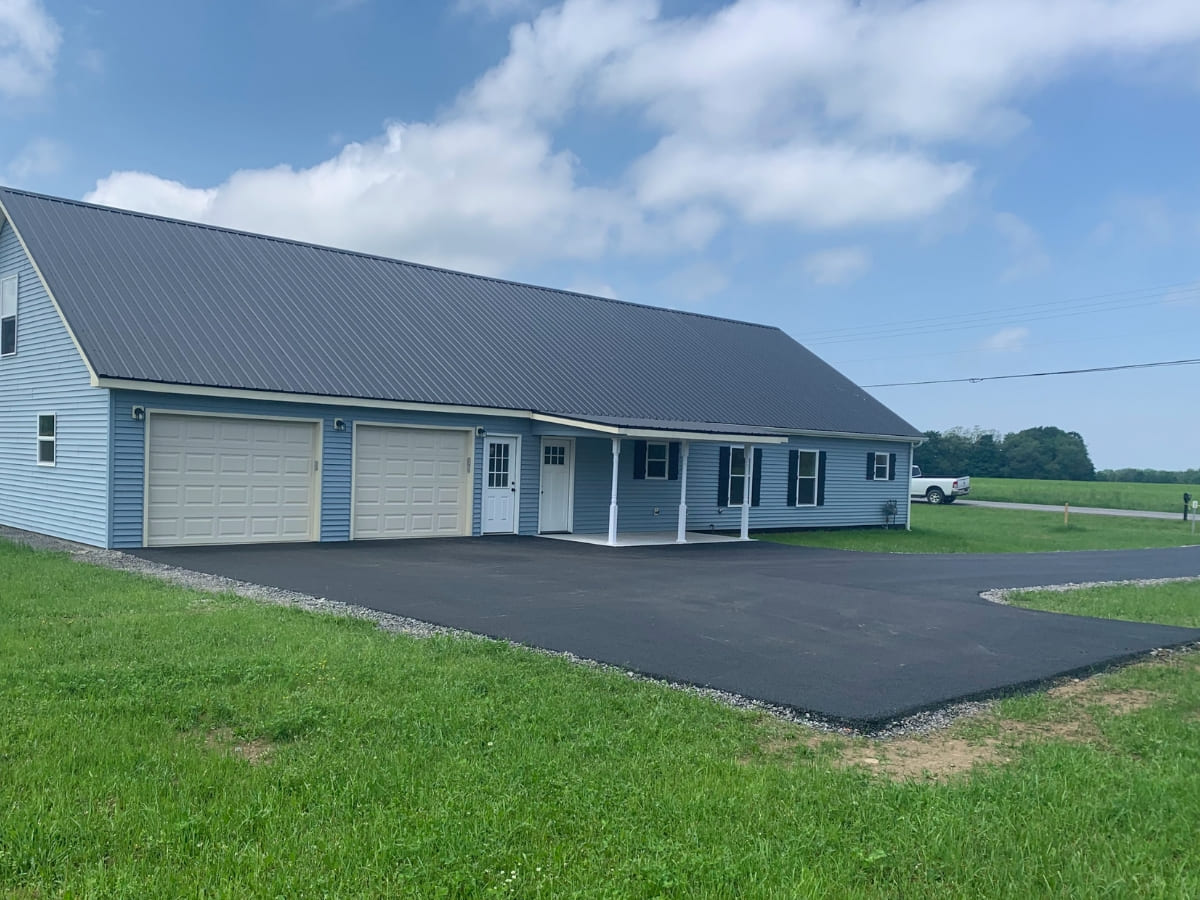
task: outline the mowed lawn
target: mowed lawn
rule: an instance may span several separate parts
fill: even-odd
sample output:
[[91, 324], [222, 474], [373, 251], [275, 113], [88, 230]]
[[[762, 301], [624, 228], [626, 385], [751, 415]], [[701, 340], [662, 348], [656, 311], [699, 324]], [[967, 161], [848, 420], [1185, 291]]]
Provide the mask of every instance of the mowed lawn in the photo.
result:
[[754, 534], [756, 538], [791, 544], [863, 551], [918, 553], [1013, 553], [1067, 550], [1132, 549], [1200, 544], [1200, 533], [1191, 534], [1191, 522], [1073, 514], [1066, 525], [1062, 512], [1037, 512], [951, 505], [932, 506], [924, 503], [912, 503], [912, 531], [902, 528], [836, 529]]
[[0, 543], [0, 892], [17, 897], [291, 897], [342, 896], [481, 897], [1198, 896], [1200, 886], [1200, 662], [1195, 654], [1114, 673], [1103, 691], [1137, 691], [1144, 702], [1121, 710], [1094, 694], [1016, 698], [944, 735], [892, 743], [825, 735], [658, 686], [489, 641], [391, 637], [366, 624], [199, 593]]
[[1129, 483], [1097, 481], [1092, 482], [972, 477], [970, 499], [978, 500], [1060, 505], [1067, 503], [1076, 506], [1168, 512], [1178, 513], [1182, 521], [1183, 495], [1186, 491], [1200, 500], [1200, 485]]

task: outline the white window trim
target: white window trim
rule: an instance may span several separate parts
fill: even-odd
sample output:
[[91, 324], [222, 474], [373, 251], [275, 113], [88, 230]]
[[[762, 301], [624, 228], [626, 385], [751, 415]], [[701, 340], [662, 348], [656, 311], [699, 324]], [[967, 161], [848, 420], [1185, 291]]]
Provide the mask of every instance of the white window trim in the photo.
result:
[[[670, 454], [669, 442], [651, 441], [647, 441], [646, 446], [646, 459], [645, 478], [648, 480], [667, 480], [669, 476]], [[651, 461], [650, 454], [650, 448], [655, 446], [664, 448], [664, 456], [661, 461], [663, 465], [663, 475], [650, 475], [650, 468]]]
[[4, 315], [0, 308], [0, 329], [5, 319], [9, 318], [13, 320], [14, 339], [12, 352], [0, 353], [0, 357], [10, 357], [16, 355], [18, 346], [17, 335], [19, 299], [18, 295], [19, 287], [19, 276], [15, 274], [0, 280], [0, 298], [2, 298], [5, 285], [12, 283], [13, 308], [10, 315]]
[[[800, 475], [799, 456], [797, 458], [796, 495], [796, 507], [816, 507], [820, 489], [820, 455], [818, 450], [795, 448], [798, 454], [811, 454], [813, 458], [813, 475]], [[799, 487], [801, 480], [811, 480], [813, 484], [813, 499], [811, 503], [800, 503], [800, 491]]]
[[[874, 481], [885, 481], [889, 480], [890, 461], [890, 452], [874, 451]], [[880, 460], [881, 456], [883, 460], [883, 477], [881, 478], [879, 473], [880, 467]]]
[[[729, 472], [727, 482], [727, 492], [728, 508], [740, 508], [745, 504], [747, 499], [746, 480], [746, 471], [745, 448], [740, 445], [729, 445], [730, 451], [730, 457]], [[732, 486], [732, 481], [734, 477], [742, 478], [743, 490], [743, 497], [741, 502], [735, 504], [732, 500], [733, 495]], [[739, 475], [734, 474], [733, 457], [735, 452], [743, 452], [743, 472]]]
[[[37, 439], [37, 465], [43, 467], [55, 467], [57, 463], [57, 415], [53, 413], [39, 413], [37, 417], [36, 431]], [[53, 435], [44, 437], [41, 432], [41, 420], [46, 417], [51, 418], [53, 425]], [[45, 443], [49, 443], [53, 451], [53, 460], [48, 462], [42, 460], [41, 446]]]

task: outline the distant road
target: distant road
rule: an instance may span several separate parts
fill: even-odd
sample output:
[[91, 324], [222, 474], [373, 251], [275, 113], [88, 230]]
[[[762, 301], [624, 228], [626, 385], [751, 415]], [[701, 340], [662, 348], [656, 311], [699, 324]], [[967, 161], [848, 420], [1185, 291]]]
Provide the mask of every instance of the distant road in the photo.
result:
[[[1070, 510], [1071, 514], [1097, 515], [1159, 519], [1172, 519], [1182, 521], [1182, 510], [1177, 513], [1137, 510], [1071, 506]], [[1063, 505], [1051, 505], [959, 499], [954, 502], [959, 505], [1018, 510], [1056, 512], [1063, 512]]]

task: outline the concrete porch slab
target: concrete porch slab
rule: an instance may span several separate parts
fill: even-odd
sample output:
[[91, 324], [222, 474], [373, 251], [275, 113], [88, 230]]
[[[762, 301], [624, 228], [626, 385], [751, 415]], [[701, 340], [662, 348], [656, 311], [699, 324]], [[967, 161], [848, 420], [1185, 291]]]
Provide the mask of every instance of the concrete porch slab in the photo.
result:
[[[677, 531], [668, 531], [618, 534], [616, 547], [640, 547], [677, 545]], [[607, 535], [603, 534], [547, 534], [539, 536], [549, 539], [601, 546], [608, 546]], [[701, 532], [686, 532], [686, 543], [736, 543], [741, 541], [738, 537]]]

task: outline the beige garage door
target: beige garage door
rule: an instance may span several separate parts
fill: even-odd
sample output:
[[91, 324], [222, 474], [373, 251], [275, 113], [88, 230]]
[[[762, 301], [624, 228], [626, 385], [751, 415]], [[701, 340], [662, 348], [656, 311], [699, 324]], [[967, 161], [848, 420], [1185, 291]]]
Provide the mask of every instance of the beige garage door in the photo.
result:
[[152, 413], [147, 424], [146, 544], [150, 546], [301, 541], [317, 539], [317, 429], [315, 423]]
[[470, 534], [470, 474], [468, 470], [468, 434], [462, 431], [361, 425], [356, 427], [354, 440], [353, 539], [364, 539], [454, 536]]

